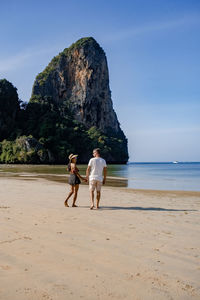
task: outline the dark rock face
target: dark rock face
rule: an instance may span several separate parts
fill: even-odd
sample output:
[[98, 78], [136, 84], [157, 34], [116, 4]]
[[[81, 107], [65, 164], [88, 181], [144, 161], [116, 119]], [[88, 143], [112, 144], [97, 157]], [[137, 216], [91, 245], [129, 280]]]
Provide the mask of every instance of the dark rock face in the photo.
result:
[[13, 134], [15, 127], [16, 123], [17, 115], [20, 109], [19, 101], [18, 97], [17, 90], [10, 82], [5, 79], [1, 79], [3, 80], [0, 80], [0, 141], [1, 141], [9, 136]]
[[37, 95], [51, 97], [53, 102], [62, 103], [64, 101], [68, 101], [74, 114], [74, 117], [88, 127], [95, 126], [106, 133], [107, 128], [111, 128], [117, 133], [120, 129], [116, 114], [113, 109], [113, 107], [109, 85], [109, 77], [106, 57], [103, 50], [93, 38], [86, 38], [80, 40], [64, 51], [52, 61], [45, 71], [39, 74], [36, 79], [33, 87], [32, 96]]

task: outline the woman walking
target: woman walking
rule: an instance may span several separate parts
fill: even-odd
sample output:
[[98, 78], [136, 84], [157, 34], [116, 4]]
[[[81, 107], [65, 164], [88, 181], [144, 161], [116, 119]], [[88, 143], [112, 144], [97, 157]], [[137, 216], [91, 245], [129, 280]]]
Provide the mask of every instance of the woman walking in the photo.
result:
[[76, 202], [79, 186], [80, 182], [81, 183], [80, 179], [86, 182], [87, 182], [87, 179], [83, 178], [79, 173], [79, 171], [76, 165], [78, 155], [70, 154], [69, 157], [68, 171], [70, 172], [69, 181], [70, 187], [71, 185], [71, 190], [66, 199], [64, 203], [66, 207], [69, 207], [68, 202], [69, 199], [74, 193], [72, 207], [77, 207]]

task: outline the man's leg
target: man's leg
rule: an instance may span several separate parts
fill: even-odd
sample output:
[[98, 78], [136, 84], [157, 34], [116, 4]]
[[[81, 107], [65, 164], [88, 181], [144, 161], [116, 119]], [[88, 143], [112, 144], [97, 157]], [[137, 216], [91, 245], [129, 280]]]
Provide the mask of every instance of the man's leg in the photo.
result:
[[101, 196], [101, 192], [99, 191], [97, 191], [96, 200], [96, 204], [97, 202], [96, 206], [97, 210], [99, 207], [100, 198]]
[[97, 181], [96, 187], [97, 191], [96, 200], [96, 208], [98, 209], [99, 208], [99, 204], [101, 195], [101, 189], [102, 183], [99, 181]]
[[94, 196], [95, 184], [92, 180], [89, 184], [90, 191], [90, 195], [91, 203], [90, 209], [93, 209], [94, 207]]
[[90, 192], [91, 204], [90, 209], [93, 209], [94, 207], [94, 192], [92, 189]]

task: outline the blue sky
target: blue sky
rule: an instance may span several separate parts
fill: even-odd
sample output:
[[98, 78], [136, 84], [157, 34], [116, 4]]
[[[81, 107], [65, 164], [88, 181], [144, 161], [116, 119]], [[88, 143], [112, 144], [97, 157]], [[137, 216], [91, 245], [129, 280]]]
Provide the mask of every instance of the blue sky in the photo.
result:
[[130, 161], [200, 161], [200, 33], [200, 1], [186, 0], [157, 0], [116, 1], [112, 0], [92, 1], [43, 0], [5, 1], [0, 0], [0, 78], [5, 78], [12, 82], [18, 89], [19, 96], [24, 102], [29, 100], [34, 79], [37, 74], [42, 71], [52, 58], [79, 38], [89, 36], [93, 36], [105, 50], [108, 61], [113, 104], [123, 130], [128, 138], [129, 146]]

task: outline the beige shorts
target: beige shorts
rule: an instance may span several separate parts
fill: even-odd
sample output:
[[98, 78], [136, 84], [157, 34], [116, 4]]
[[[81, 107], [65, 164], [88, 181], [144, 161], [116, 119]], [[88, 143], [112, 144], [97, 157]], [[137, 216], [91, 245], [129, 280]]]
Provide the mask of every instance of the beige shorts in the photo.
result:
[[97, 180], [91, 180], [89, 183], [89, 190], [91, 191], [95, 191], [95, 188], [97, 191], [101, 191], [102, 182]]

